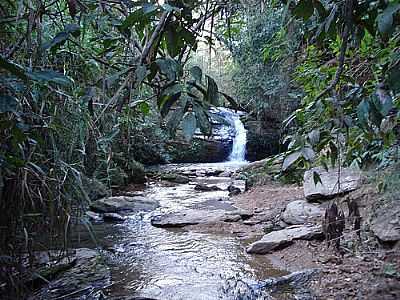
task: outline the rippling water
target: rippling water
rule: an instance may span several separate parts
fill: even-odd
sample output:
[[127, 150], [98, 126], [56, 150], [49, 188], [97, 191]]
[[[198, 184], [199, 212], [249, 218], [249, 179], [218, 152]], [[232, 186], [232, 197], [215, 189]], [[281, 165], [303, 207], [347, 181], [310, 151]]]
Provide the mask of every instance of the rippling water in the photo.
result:
[[[180, 229], [171, 230], [153, 227], [150, 223], [151, 216], [162, 213], [179, 211], [183, 209], [192, 207], [210, 199], [227, 198], [227, 191], [209, 192], [199, 192], [194, 190], [194, 185], [200, 182], [216, 185], [225, 188], [231, 183], [231, 178], [211, 177], [195, 177], [191, 183], [182, 185], [167, 185], [159, 183], [153, 183], [144, 191], [146, 196], [156, 199], [160, 202], [161, 207], [156, 211], [149, 213], [129, 216], [128, 220], [121, 224], [103, 224], [95, 225], [95, 229], [100, 236], [102, 243], [112, 247], [116, 253], [111, 260], [112, 272], [114, 284], [108, 290], [109, 296], [143, 296], [158, 299], [256, 299], [269, 299], [252, 294], [249, 287], [266, 278], [281, 273], [273, 268], [263, 256], [248, 255], [245, 251], [245, 242], [234, 236], [198, 233]], [[235, 170], [238, 166], [234, 164], [203, 164], [201, 165], [182, 165], [168, 166], [163, 168], [184, 168], [194, 171], [223, 168], [227, 170]], [[239, 286], [248, 288], [246, 296], [253, 295], [248, 298], [240, 296], [241, 292], [233, 290]], [[242, 181], [235, 183], [244, 185]], [[226, 288], [227, 284], [234, 287]]]

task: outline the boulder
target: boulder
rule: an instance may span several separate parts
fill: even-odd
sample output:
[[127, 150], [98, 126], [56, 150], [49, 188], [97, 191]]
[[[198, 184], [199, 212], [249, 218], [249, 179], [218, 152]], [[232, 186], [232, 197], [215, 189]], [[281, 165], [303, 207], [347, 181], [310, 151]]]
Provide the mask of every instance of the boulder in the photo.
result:
[[104, 213], [103, 216], [104, 221], [115, 222], [122, 222], [126, 220], [126, 218], [117, 213]]
[[318, 206], [310, 203], [304, 200], [298, 200], [290, 202], [286, 207], [282, 215], [282, 219], [285, 223], [293, 225], [305, 224], [318, 219], [323, 216], [324, 210]]
[[144, 197], [140, 196], [131, 197], [123, 196], [117, 196], [111, 197], [101, 199], [94, 202], [89, 207], [96, 212], [105, 213], [115, 213], [123, 211], [139, 212], [140, 211], [151, 211], [157, 208], [159, 205], [158, 201], [148, 199]]
[[251, 244], [247, 249], [247, 253], [265, 254], [270, 252], [275, 249], [284, 247], [290, 244], [295, 240], [301, 239], [310, 240], [308, 239], [318, 238], [322, 236], [322, 230], [321, 226], [317, 225], [313, 226], [307, 226], [303, 225], [301, 226], [291, 226], [279, 231], [274, 231], [264, 235], [262, 239]]
[[106, 187], [103, 183], [98, 180], [94, 178], [90, 178], [83, 175], [82, 177], [82, 181], [83, 187], [88, 196], [90, 200], [94, 201], [95, 200], [102, 199], [100, 198], [111, 196], [111, 190]]
[[[323, 167], [312, 168], [312, 169], [305, 172], [304, 177], [304, 193], [305, 197], [309, 200], [313, 200], [323, 198], [332, 198], [337, 195], [355, 190], [361, 185], [361, 175], [360, 171], [352, 168], [342, 168], [340, 174], [340, 190], [339, 187], [339, 178], [338, 169], [333, 169], [326, 171]], [[314, 178], [314, 172], [318, 173], [321, 180], [322, 184], [319, 182], [315, 185]]]
[[194, 188], [195, 190], [202, 191], [219, 191], [222, 189], [220, 188], [219, 187], [214, 185], [210, 186], [205, 184], [197, 184]]
[[372, 221], [370, 227], [373, 232], [381, 241], [386, 242], [395, 242], [400, 240], [400, 208], [394, 208], [391, 210], [389, 210]]
[[241, 193], [241, 189], [231, 184], [232, 185], [229, 185], [227, 189], [229, 193], [230, 198], [232, 196], [233, 196], [237, 195]]
[[76, 249], [75, 255], [72, 258], [75, 262], [72, 268], [58, 275], [55, 280], [53, 280], [42, 288], [35, 292], [33, 296], [28, 298], [29, 300], [40, 299], [69, 299], [73, 300], [82, 299], [101, 299], [94, 296], [102, 293], [103, 289], [111, 284], [111, 273], [109, 268], [101, 258], [97, 251], [84, 248]]
[[201, 210], [189, 209], [181, 212], [169, 213], [164, 215], [156, 216], [152, 217], [151, 224], [156, 227], [182, 227], [190, 225], [204, 224], [220, 222], [236, 222], [240, 220], [249, 218], [252, 214], [247, 211], [238, 209], [233, 211], [217, 210]]
[[166, 173], [168, 174], [162, 174], [161, 177], [162, 180], [166, 180], [167, 181], [176, 183], [180, 184], [184, 184], [189, 183], [190, 180], [189, 177], [183, 175], [170, 173]]

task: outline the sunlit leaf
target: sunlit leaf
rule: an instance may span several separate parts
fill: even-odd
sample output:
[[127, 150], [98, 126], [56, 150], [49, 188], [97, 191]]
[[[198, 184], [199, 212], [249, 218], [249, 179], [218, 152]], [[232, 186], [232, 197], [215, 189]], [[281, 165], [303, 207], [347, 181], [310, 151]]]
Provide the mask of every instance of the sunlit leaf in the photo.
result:
[[286, 156], [283, 162], [282, 169], [282, 171], [285, 171], [290, 167], [302, 156], [302, 152], [300, 151], [296, 151]]

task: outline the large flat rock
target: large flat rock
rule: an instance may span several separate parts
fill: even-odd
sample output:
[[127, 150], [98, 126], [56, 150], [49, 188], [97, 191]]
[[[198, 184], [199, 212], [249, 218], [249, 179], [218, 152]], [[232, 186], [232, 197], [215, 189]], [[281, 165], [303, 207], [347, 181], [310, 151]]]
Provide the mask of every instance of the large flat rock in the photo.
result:
[[285, 210], [282, 215], [282, 219], [286, 224], [296, 225], [314, 222], [315, 221], [321, 218], [324, 213], [324, 209], [321, 208], [317, 205], [309, 203], [305, 200], [296, 200], [291, 202], [286, 206]]
[[279, 231], [274, 231], [264, 235], [262, 239], [251, 244], [247, 249], [247, 253], [261, 254], [265, 254], [270, 252], [275, 249], [283, 247], [290, 244], [294, 240], [302, 239], [307, 240], [315, 238], [318, 238], [322, 236], [322, 230], [321, 226], [317, 225], [313, 226], [308, 226], [305, 225], [301, 226], [291, 226]]
[[115, 213], [123, 211], [139, 212], [140, 211], [151, 211], [157, 208], [159, 205], [158, 201], [148, 199], [144, 197], [140, 196], [129, 197], [127, 196], [116, 196], [114, 197], [110, 197], [101, 199], [94, 202], [90, 205], [91, 209], [97, 212], [106, 213]]
[[400, 240], [400, 210], [397, 206], [391, 210], [373, 220], [371, 224], [371, 229], [376, 236], [383, 242], [395, 242]]
[[170, 213], [158, 216], [154, 216], [151, 220], [151, 224], [156, 227], [162, 227], [166, 228], [171, 227], [182, 227], [190, 225], [206, 224], [220, 222], [235, 222], [249, 218], [252, 214], [247, 211], [238, 209], [230, 211], [218, 209], [217, 210], [193, 209], [189, 209], [184, 211], [174, 213]]
[[56, 278], [42, 288], [35, 292], [34, 296], [27, 298], [30, 300], [44, 300], [69, 299], [73, 300], [86, 299], [101, 299], [93, 295], [100, 294], [102, 289], [111, 283], [111, 273], [109, 268], [100, 257], [99, 253], [94, 250], [83, 248], [76, 249], [76, 253], [72, 258], [75, 264], [71, 264], [71, 268], [57, 275]]
[[[350, 168], [342, 168], [339, 176], [338, 169], [331, 169], [327, 171], [323, 167], [312, 168], [312, 169], [305, 172], [304, 177], [304, 195], [308, 200], [312, 200], [324, 198], [332, 198], [339, 194], [349, 192], [357, 189], [361, 184], [361, 175], [360, 171]], [[314, 172], [318, 173], [322, 182], [322, 184], [319, 182], [315, 185], [314, 178]], [[339, 179], [340, 177], [340, 185], [339, 183]]]

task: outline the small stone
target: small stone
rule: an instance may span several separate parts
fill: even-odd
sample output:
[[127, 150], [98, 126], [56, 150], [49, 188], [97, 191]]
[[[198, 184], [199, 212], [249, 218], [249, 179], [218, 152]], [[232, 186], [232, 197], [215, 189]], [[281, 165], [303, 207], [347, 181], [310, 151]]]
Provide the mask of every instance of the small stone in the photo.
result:
[[92, 211], [87, 211], [86, 214], [88, 217], [90, 221], [99, 222], [103, 221], [103, 219], [101, 215]]
[[104, 213], [103, 215], [104, 221], [118, 222], [122, 222], [126, 220], [126, 218], [125, 217], [120, 215], [121, 214], [113, 213]]

